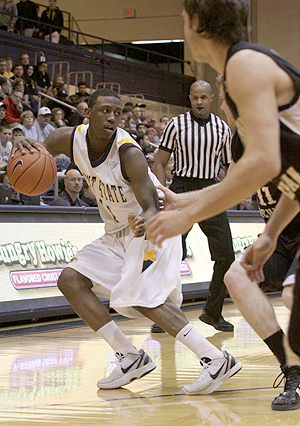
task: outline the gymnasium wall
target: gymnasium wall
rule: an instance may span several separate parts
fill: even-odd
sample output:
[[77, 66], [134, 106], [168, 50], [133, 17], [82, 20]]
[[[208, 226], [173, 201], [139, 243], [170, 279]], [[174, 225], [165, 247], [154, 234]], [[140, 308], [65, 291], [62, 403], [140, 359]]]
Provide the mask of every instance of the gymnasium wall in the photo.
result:
[[[84, 2], [80, 0], [58, 0], [59, 7], [63, 10], [69, 11], [75, 18], [83, 32], [115, 41], [124, 42], [135, 40], [184, 39], [181, 15], [183, 0], [164, 0], [159, 2], [155, 0], [142, 1], [138, 0], [116, 0], [109, 2], [105, 0], [96, 0], [92, 2]], [[300, 0], [251, 0], [251, 28], [252, 40], [266, 45], [273, 48], [300, 69], [300, 34], [299, 30], [300, 16]], [[124, 18], [124, 9], [132, 8], [136, 10], [136, 18]], [[206, 73], [205, 67], [197, 65], [192, 68], [200, 76]], [[185, 48], [185, 59], [191, 59], [188, 48]], [[193, 73], [189, 66], [185, 71], [189, 76]], [[39, 0], [40, 4], [48, 5], [48, 0]]]

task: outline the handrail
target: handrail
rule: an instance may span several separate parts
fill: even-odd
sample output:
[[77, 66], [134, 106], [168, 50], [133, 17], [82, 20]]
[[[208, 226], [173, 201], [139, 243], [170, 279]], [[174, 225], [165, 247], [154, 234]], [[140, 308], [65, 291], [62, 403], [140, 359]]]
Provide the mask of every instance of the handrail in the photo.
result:
[[42, 107], [41, 106], [41, 96], [42, 96], [50, 100], [55, 101], [55, 102], [60, 104], [74, 111], [77, 111], [76, 107], [73, 107], [73, 106], [66, 103], [55, 98], [40, 91], [38, 92], [39, 98], [38, 108]]
[[[71, 41], [71, 33], [75, 38], [77, 47], [82, 47], [79, 40], [81, 36], [86, 41], [86, 37], [91, 38], [97, 41], [101, 44], [101, 53], [102, 55], [106, 54], [105, 49], [105, 45], [113, 45], [124, 49], [124, 60], [129, 61], [128, 50], [145, 53], [147, 57], [147, 63], [151, 64], [151, 56], [160, 59], [158, 58], [163, 58], [168, 60], [168, 67], [170, 63], [169, 61], [174, 61], [182, 64], [186, 64], [191, 65], [190, 61], [182, 59], [168, 55], [149, 50], [134, 46], [130, 46], [124, 43], [120, 43], [107, 39], [81, 32], [71, 29], [64, 27], [54, 27], [59, 29], [62, 31], [67, 31], [69, 35], [68, 37]], [[18, 17], [21, 21], [21, 33], [23, 30], [23, 20], [28, 21], [39, 25], [42, 23], [39, 21], [33, 20], [26, 18]], [[50, 33], [54, 25], [48, 24], [42, 24], [45, 26], [50, 27]], [[9, 13], [5, 12], [0, 12], [10, 16], [16, 16]], [[157, 65], [158, 61], [152, 62]]]

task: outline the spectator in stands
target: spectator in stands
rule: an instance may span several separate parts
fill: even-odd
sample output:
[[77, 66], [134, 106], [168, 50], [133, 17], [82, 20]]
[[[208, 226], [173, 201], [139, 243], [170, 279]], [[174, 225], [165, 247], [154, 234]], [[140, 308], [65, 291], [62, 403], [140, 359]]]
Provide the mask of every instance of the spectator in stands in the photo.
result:
[[144, 123], [138, 123], [136, 127], [136, 131], [137, 135], [142, 134], [146, 134], [146, 131], [147, 129]]
[[45, 24], [40, 27], [40, 37], [48, 41], [52, 41], [54, 43], [59, 43], [61, 29], [64, 25], [63, 15], [59, 8], [58, 8], [56, 0], [49, 0], [49, 7], [43, 11], [40, 19], [40, 23]]
[[0, 75], [3, 76], [4, 76], [4, 74], [6, 71], [6, 60], [3, 58], [1, 58], [0, 61]]
[[56, 107], [60, 107], [64, 112], [65, 116], [65, 119], [67, 123], [69, 118], [74, 112], [73, 108], [69, 108], [67, 105], [68, 105], [72, 106], [69, 100], [68, 94], [66, 90], [64, 89], [62, 84], [61, 88], [57, 88], [57, 94], [55, 98], [56, 99], [62, 102], [64, 102], [66, 105], [61, 104], [55, 101], [54, 99], [47, 102], [47, 105], [51, 110]]
[[56, 98], [57, 96], [57, 91], [60, 90], [64, 90], [66, 91], [64, 79], [62, 75], [58, 74], [56, 74], [55, 76], [54, 74], [53, 80], [51, 85], [48, 89], [46, 93], [48, 95]]
[[88, 104], [85, 102], [81, 102], [77, 105], [77, 109], [76, 112], [71, 115], [68, 120], [68, 125], [71, 126], [76, 126], [82, 124], [87, 124], [88, 122], [88, 120], [86, 116], [87, 114]]
[[164, 130], [166, 126], [163, 122], [158, 122], [157, 124], [156, 122], [155, 129], [157, 133], [158, 138], [160, 139], [163, 134]]
[[25, 136], [36, 140], [38, 139], [38, 135], [37, 130], [35, 126], [33, 126], [35, 118], [33, 112], [29, 110], [27, 110], [22, 113], [20, 117], [20, 120], [22, 127], [23, 132]]
[[11, 129], [6, 125], [2, 125], [0, 128], [0, 162], [7, 164], [10, 157], [11, 152], [12, 148], [12, 129]]
[[76, 92], [76, 95], [79, 97], [80, 101], [80, 102], [84, 102], [88, 103], [88, 102], [90, 95], [87, 91], [86, 93], [87, 86], [85, 82], [84, 81], [82, 81], [77, 84], [78, 92]]
[[0, 30], [9, 31], [9, 32], [13, 32], [17, 19], [18, 12], [17, 7], [14, 1], [15, 0], [0, 0]]
[[82, 201], [86, 203], [87, 206], [92, 207], [98, 207], [96, 197], [91, 189], [88, 184], [86, 180], [83, 180], [83, 193], [81, 197], [80, 197]]
[[17, 4], [18, 16], [25, 19], [18, 19], [16, 25], [15, 29], [20, 33], [26, 36], [32, 37], [35, 29], [37, 27], [38, 23], [31, 22], [30, 20], [38, 21], [38, 5], [30, 0], [20, 0]]
[[130, 129], [129, 122], [132, 117], [133, 113], [133, 107], [130, 105], [125, 104], [122, 110], [122, 118], [125, 118], [126, 123], [125, 130], [130, 131]]
[[36, 85], [40, 87], [41, 91], [44, 93], [46, 93], [48, 89], [51, 85], [51, 80], [49, 75], [47, 71], [48, 66], [46, 62], [40, 62], [37, 69], [34, 73], [33, 78]]
[[156, 131], [155, 128], [151, 127], [146, 130], [146, 135], [147, 135], [149, 139], [149, 143], [153, 148], [153, 145], [158, 146], [160, 141]]
[[79, 198], [79, 195], [82, 189], [83, 183], [83, 179], [81, 173], [76, 169], [70, 169], [65, 173], [64, 184], [64, 190], [55, 198], [51, 204], [53, 206], [86, 206], [86, 203]]
[[35, 102], [38, 103], [38, 85], [37, 87], [33, 77], [34, 72], [34, 68], [33, 65], [29, 65], [27, 69], [27, 71], [24, 75], [23, 78], [25, 82], [25, 91], [28, 95], [32, 96]]
[[20, 123], [20, 116], [23, 111], [22, 99], [23, 97], [23, 92], [17, 91], [19, 90], [14, 90], [9, 96], [2, 101], [7, 106], [6, 111], [5, 118], [5, 122], [10, 125], [12, 125], [15, 123]]
[[9, 96], [12, 90], [12, 87], [11, 82], [8, 78], [1, 76], [0, 77], [0, 87], [1, 85], [0, 94], [0, 101], [1, 101]]
[[13, 69], [13, 76], [11, 78], [12, 81], [16, 79], [17, 78], [23, 78], [24, 73], [24, 69], [23, 65], [19, 62], [18, 62], [14, 64]]
[[131, 133], [136, 134], [136, 127], [138, 123], [141, 123], [141, 118], [140, 120], [141, 114], [141, 108], [137, 105], [135, 105], [132, 111], [132, 117], [129, 121], [129, 128]]
[[77, 106], [80, 102], [80, 97], [79, 99], [78, 95], [74, 94], [72, 95], [70, 95], [69, 98], [70, 103], [73, 107], [77, 108]]
[[[6, 172], [6, 167], [5, 168], [5, 173], [0, 174], [0, 183], [4, 183], [9, 185], [11, 190], [10, 204], [22, 204], [22, 202], [20, 200], [20, 196], [19, 192], [15, 190], [15, 188], [11, 185]], [[2, 164], [6, 166], [7, 165], [5, 163], [1, 163], [0, 161], [0, 166], [1, 168]]]
[[37, 142], [42, 143], [50, 133], [54, 130], [55, 130], [53, 126], [50, 124], [51, 116], [51, 110], [47, 107], [43, 107], [38, 110], [38, 114], [36, 119], [34, 122], [33, 126], [36, 128], [37, 132]]
[[4, 122], [5, 116], [5, 114], [7, 106], [4, 103], [0, 102], [0, 126], [6, 125], [5, 120]]
[[170, 120], [167, 116], [162, 116], [159, 121], [165, 124], [166, 126]]
[[51, 125], [55, 128], [63, 127], [67, 126], [66, 122], [64, 120], [64, 116], [65, 116], [64, 112], [61, 108], [57, 107], [56, 108], [52, 108], [51, 112], [52, 114], [52, 118], [50, 122]]
[[57, 169], [58, 172], [65, 172], [68, 168], [70, 166], [71, 162], [70, 158], [64, 154], [60, 154], [54, 157], [55, 161], [56, 161]]
[[12, 129], [12, 143], [16, 137], [20, 136], [24, 136], [24, 134], [23, 129], [21, 124], [20, 124], [16, 126]]
[[3, 74], [5, 77], [10, 79], [13, 75], [12, 69], [13, 67], [13, 59], [11, 57], [7, 57], [5, 58], [6, 66], [6, 70]]
[[24, 74], [26, 73], [28, 68], [30, 64], [30, 58], [28, 53], [24, 52], [19, 56], [19, 60], [18, 62], [22, 64], [24, 69]]
[[126, 129], [126, 121], [124, 117], [123, 116], [120, 120], [118, 128], [119, 127], [123, 129]]

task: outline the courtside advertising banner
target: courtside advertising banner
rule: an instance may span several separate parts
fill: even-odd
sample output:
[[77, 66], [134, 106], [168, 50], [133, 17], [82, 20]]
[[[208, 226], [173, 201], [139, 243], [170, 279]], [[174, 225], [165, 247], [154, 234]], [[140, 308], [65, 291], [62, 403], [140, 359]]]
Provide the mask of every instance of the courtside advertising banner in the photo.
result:
[[[61, 296], [56, 284], [59, 276], [63, 268], [82, 247], [104, 234], [104, 223], [54, 223], [36, 222], [34, 223], [3, 223], [0, 238], [0, 302], [19, 300]], [[207, 240], [198, 225], [194, 225], [187, 239], [187, 258], [181, 263], [181, 275], [184, 292], [184, 284], [210, 282], [213, 270], [213, 263], [210, 258]], [[264, 222], [244, 223], [241, 218], [241, 223], [231, 223], [234, 250], [237, 256], [241, 254], [244, 248], [253, 242], [262, 231], [264, 227]]]

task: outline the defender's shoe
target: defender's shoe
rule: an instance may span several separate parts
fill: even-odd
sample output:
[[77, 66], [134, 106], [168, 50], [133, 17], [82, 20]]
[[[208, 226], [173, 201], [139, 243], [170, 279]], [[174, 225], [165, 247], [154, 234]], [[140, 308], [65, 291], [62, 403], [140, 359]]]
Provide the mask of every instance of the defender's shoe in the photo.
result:
[[147, 354], [141, 349], [138, 354], [129, 353], [125, 355], [116, 352], [116, 366], [110, 375], [106, 378], [99, 380], [97, 383], [98, 388], [103, 389], [115, 389], [125, 385], [136, 379], [140, 378], [149, 373], [156, 368], [155, 364]]
[[[277, 388], [285, 378], [284, 392], [282, 393], [274, 399], [271, 405], [271, 408], [276, 411], [285, 411], [292, 410], [296, 409], [300, 407], [300, 366], [286, 366], [282, 368], [282, 372], [275, 380], [273, 387]], [[283, 374], [283, 376], [279, 383], [275, 384], [277, 379]]]
[[230, 354], [223, 350], [223, 357], [213, 359], [206, 363], [203, 359], [200, 362], [203, 366], [198, 379], [194, 384], [186, 385], [182, 388], [185, 394], [210, 394], [218, 388], [227, 380], [238, 372], [242, 367], [240, 363]]

